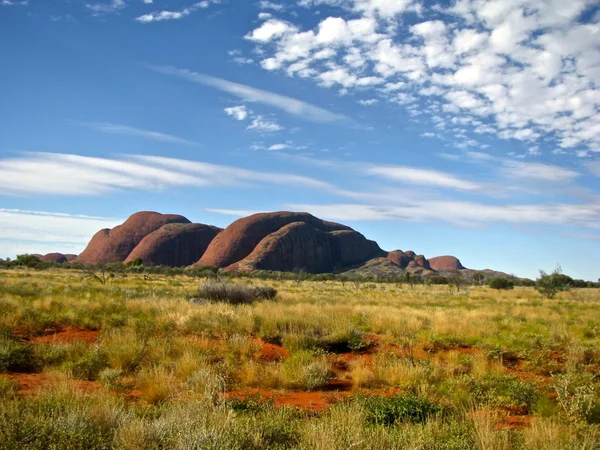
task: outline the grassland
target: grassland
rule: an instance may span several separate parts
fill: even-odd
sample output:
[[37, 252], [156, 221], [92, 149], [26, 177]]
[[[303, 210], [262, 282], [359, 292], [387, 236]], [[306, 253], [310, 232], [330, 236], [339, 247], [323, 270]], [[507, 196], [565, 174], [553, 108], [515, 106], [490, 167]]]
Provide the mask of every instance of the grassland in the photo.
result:
[[103, 285], [73, 270], [0, 270], [0, 447], [7, 449], [140, 449], [266, 449], [600, 449], [600, 289], [585, 289], [563, 292], [553, 300], [542, 299], [532, 287], [499, 292], [482, 287], [457, 290], [443, 286], [242, 280], [235, 282], [268, 285], [279, 291], [275, 299], [235, 305], [219, 302], [189, 303], [197, 295], [199, 281], [182, 276], [130, 275]]

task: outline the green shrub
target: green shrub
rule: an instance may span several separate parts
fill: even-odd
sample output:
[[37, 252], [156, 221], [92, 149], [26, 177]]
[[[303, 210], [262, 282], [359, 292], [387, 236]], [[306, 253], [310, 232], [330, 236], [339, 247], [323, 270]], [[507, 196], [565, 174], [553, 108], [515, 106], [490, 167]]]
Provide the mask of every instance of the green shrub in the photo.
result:
[[490, 373], [479, 379], [469, 379], [466, 386], [475, 402], [497, 407], [516, 407], [521, 408], [527, 412], [535, 403], [539, 397], [536, 387], [532, 384], [510, 375], [494, 373]]
[[410, 395], [396, 395], [388, 397], [382, 396], [368, 396], [358, 397], [357, 400], [363, 407], [366, 411], [366, 417], [368, 422], [378, 425], [392, 426], [399, 422], [422, 423], [433, 417], [440, 417], [445, 411], [442, 406], [432, 403], [425, 397]]
[[102, 370], [108, 366], [108, 358], [106, 354], [98, 349], [94, 349], [93, 351], [67, 364], [67, 368], [71, 371], [74, 378], [89, 380], [96, 380]]
[[566, 275], [562, 274], [562, 271], [559, 265], [550, 275], [540, 269], [540, 275], [536, 281], [535, 289], [542, 295], [549, 299], [553, 299], [559, 292], [569, 290], [572, 285], [573, 279]]
[[510, 290], [514, 289], [514, 282], [511, 280], [506, 278], [500, 277], [495, 277], [489, 280], [489, 287], [493, 289], [502, 290]]
[[26, 373], [37, 372], [39, 369], [39, 365], [36, 360], [32, 346], [28, 344], [19, 344], [7, 338], [0, 338], [0, 372], [17, 372]]

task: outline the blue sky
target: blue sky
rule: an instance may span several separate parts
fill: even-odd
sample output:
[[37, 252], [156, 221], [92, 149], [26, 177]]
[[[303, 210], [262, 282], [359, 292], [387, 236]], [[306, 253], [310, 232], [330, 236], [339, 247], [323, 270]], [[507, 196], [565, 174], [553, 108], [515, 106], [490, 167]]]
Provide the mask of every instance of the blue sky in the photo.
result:
[[80, 252], [96, 230], [117, 224], [137, 210], [182, 214], [194, 221], [224, 226], [242, 215], [260, 211], [302, 210], [351, 225], [386, 249], [413, 250], [428, 257], [453, 253], [469, 268], [491, 268], [530, 277], [559, 265], [573, 277], [597, 280], [600, 234], [600, 9], [593, 0], [465, 0], [438, 2], [415, 0], [174, 1], [152, 0], [0, 0], [0, 258], [24, 252]]

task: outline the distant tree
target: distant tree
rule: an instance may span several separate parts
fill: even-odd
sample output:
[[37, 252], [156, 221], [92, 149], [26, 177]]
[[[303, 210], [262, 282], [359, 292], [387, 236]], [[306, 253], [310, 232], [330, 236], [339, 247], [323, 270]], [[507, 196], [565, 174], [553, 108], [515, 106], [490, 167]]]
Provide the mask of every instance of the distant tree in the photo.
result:
[[40, 265], [41, 264], [41, 260], [37, 256], [28, 254], [20, 254], [22, 255], [17, 255], [17, 257], [14, 263], [15, 265], [29, 267], [36, 267]]
[[547, 273], [540, 269], [540, 275], [536, 281], [535, 289], [542, 295], [549, 299], [553, 299], [559, 292], [565, 291], [571, 288], [573, 281], [571, 277], [563, 274], [560, 265], [550, 274]]
[[427, 278], [426, 279], [427, 284], [440, 285], [445, 285], [449, 284], [449, 280], [445, 277], [440, 275], [435, 275]]
[[115, 274], [107, 270], [105, 265], [99, 265], [95, 266], [87, 266], [84, 272], [84, 277], [97, 280], [104, 286], [109, 280], [115, 279]]
[[461, 287], [463, 286], [465, 282], [464, 278], [460, 272], [457, 271], [453, 273], [448, 277], [448, 284], [452, 287], [453, 287], [458, 291], [456, 292], [460, 292]]
[[513, 280], [507, 278], [501, 277], [495, 277], [491, 279], [490, 278], [489, 284], [490, 288], [500, 290], [509, 290], [514, 289], [514, 284]]
[[476, 272], [472, 277], [472, 280], [473, 284], [480, 286], [481, 286], [484, 284], [485, 280], [485, 276], [484, 274], [480, 272]]

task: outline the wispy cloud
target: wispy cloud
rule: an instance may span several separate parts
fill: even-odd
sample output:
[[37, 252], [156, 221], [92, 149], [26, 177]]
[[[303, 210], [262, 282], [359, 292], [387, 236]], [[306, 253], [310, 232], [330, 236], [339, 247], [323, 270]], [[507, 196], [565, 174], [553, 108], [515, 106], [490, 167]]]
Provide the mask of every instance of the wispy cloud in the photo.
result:
[[274, 133], [282, 130], [285, 128], [278, 124], [275, 120], [266, 118], [261, 115], [255, 113], [244, 105], [239, 105], [241, 106], [228, 107], [223, 110], [227, 115], [232, 117], [235, 121], [244, 121], [248, 119], [250, 123], [246, 128], [247, 130], [254, 131], [265, 134]]
[[0, 239], [6, 239], [25, 240], [41, 242], [59, 242], [69, 244], [85, 244], [95, 232], [104, 228], [111, 228], [119, 224], [122, 220], [111, 218], [50, 212], [0, 208]]
[[600, 204], [511, 204], [493, 205], [474, 202], [446, 201], [422, 201], [418, 202], [400, 201], [393, 205], [337, 204], [291, 204], [285, 206], [295, 210], [303, 210], [327, 219], [345, 221], [373, 221], [444, 222], [453, 224], [463, 227], [477, 227], [485, 225], [502, 223], [515, 225], [522, 224], [540, 224], [592, 228], [596, 229], [600, 228]]
[[136, 128], [134, 127], [118, 124], [107, 123], [81, 123], [81, 125], [87, 126], [101, 132], [116, 134], [120, 134], [144, 138], [160, 142], [171, 143], [192, 146], [198, 146], [202, 144], [172, 135], [155, 131]]
[[[187, 160], [141, 155], [130, 155], [118, 159], [89, 157], [70, 154], [42, 153], [28, 153], [21, 157], [0, 160], [0, 194], [15, 195], [45, 195], [86, 196], [99, 195], [124, 190], [160, 191], [169, 188], [201, 188], [235, 186], [258, 187], [270, 184], [328, 190], [333, 188], [330, 184], [313, 178], [286, 173], [253, 171], [235, 167]], [[39, 174], [51, 174], [53, 178], [61, 182], [51, 183]]]
[[428, 170], [402, 166], [380, 166], [374, 165], [366, 168], [367, 173], [403, 183], [427, 186], [435, 186], [443, 188], [448, 188], [464, 190], [475, 190], [481, 187], [477, 184], [444, 172], [432, 170]]
[[261, 212], [267, 212], [265, 211], [242, 210], [234, 209], [225, 209], [209, 208], [205, 208], [204, 211], [216, 214], [229, 216], [240, 217], [245, 217]]
[[0, 6], [23, 6], [28, 4], [29, 3], [28, 0], [3, 0], [1, 1], [0, 2]]
[[232, 82], [227, 80], [191, 71], [170, 66], [147, 66], [157, 72], [178, 77], [190, 81], [217, 89], [238, 97], [244, 101], [260, 103], [282, 110], [287, 113], [304, 119], [316, 122], [329, 123], [347, 123], [351, 122], [349, 118], [342, 114], [332, 112], [297, 99], [270, 92], [239, 83]]
[[112, 0], [108, 2], [98, 3], [91, 3], [85, 4], [85, 7], [90, 10], [96, 15], [110, 14], [111, 13], [117, 12], [127, 6], [125, 0]]
[[[169, 20], [178, 20], [184, 18], [201, 9], [206, 9], [212, 4], [219, 3], [219, 0], [204, 0], [182, 9], [178, 11], [173, 11], [165, 10], [148, 13], [140, 16], [135, 19], [137, 21], [144, 24]], [[153, 3], [151, 1], [146, 3]]]

